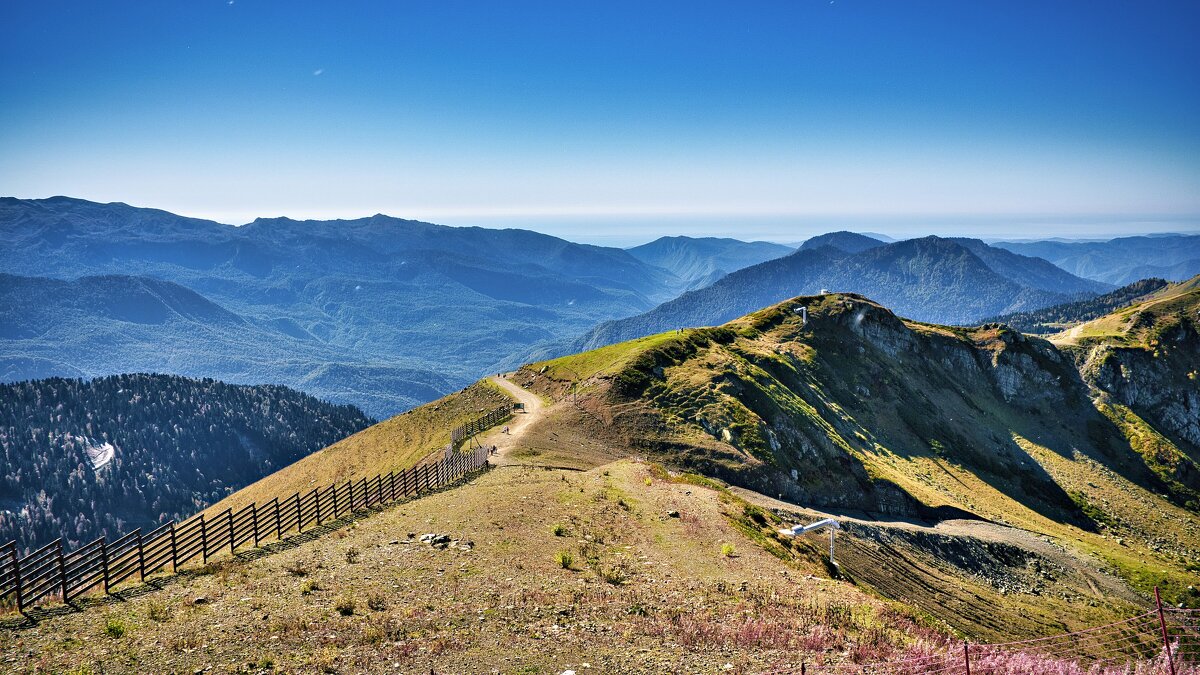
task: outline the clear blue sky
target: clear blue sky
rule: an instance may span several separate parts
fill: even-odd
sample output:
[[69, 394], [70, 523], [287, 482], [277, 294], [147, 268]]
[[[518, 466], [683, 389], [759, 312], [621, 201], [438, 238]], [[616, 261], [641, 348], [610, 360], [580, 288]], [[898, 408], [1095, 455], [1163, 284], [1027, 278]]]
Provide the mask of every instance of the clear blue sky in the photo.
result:
[[391, 2], [387, 3], [216, 1], [77, 2], [7, 0], [0, 4], [0, 194], [31, 198], [58, 194], [152, 206], [237, 224], [258, 216], [351, 217], [379, 212], [446, 223], [526, 226], [579, 240], [622, 242], [681, 232], [792, 240], [841, 225], [900, 235], [951, 232], [989, 236], [1091, 235], [1200, 227], [1200, 2], [1096, 2], [787, 0], [783, 2]]

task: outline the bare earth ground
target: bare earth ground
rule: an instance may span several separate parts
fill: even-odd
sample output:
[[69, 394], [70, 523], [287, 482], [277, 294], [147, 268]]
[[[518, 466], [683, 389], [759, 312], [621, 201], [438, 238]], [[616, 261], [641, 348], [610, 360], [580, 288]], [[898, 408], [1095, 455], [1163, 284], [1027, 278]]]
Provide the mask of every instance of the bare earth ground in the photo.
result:
[[[658, 479], [647, 464], [625, 461], [585, 472], [516, 467], [488, 472], [465, 486], [392, 507], [302, 545], [251, 560], [209, 565], [198, 574], [130, 599], [52, 618], [33, 628], [0, 631], [0, 668], [8, 672], [296, 672], [513, 673], [746, 672], [790, 662], [801, 640], [838, 659], [858, 635], [875, 635], [897, 622], [894, 610], [848, 585], [816, 577], [817, 565], [801, 561], [786, 564], [752, 544], [721, 514], [738, 506], [716, 490]], [[443, 549], [416, 542], [412, 535], [446, 533], [461, 544]]]

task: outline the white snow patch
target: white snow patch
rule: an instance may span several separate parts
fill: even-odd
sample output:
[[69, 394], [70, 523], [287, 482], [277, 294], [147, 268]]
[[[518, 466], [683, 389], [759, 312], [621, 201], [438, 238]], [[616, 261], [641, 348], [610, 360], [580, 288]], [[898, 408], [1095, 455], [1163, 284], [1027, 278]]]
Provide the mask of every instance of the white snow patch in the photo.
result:
[[84, 450], [92, 464], [94, 470], [98, 470], [102, 468], [112, 461], [115, 456], [115, 446], [108, 442], [102, 443], [98, 443], [92, 439], [84, 437], [75, 437], [76, 441], [84, 444]]

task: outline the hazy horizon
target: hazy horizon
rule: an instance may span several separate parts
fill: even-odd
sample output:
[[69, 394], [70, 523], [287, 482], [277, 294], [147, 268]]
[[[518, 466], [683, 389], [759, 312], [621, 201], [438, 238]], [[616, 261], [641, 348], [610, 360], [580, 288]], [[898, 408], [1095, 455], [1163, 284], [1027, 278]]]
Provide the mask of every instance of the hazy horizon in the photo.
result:
[[[1150, 217], [1134, 220], [1091, 217], [1043, 217], [1033, 216], [985, 217], [965, 215], [925, 216], [881, 216], [867, 219], [841, 215], [818, 216], [754, 215], [709, 215], [633, 214], [590, 216], [575, 214], [540, 214], [533, 216], [506, 214], [446, 214], [430, 216], [380, 211], [386, 216], [456, 227], [508, 228], [529, 230], [580, 243], [628, 248], [670, 236], [713, 237], [796, 245], [813, 236], [844, 230], [898, 240], [931, 236], [979, 238], [989, 242], [1032, 240], [1105, 241], [1123, 236], [1200, 235], [1200, 217], [1182, 217], [1171, 220]], [[115, 200], [133, 207], [160, 209], [181, 216], [204, 219], [236, 227], [246, 225], [258, 218], [289, 218], [295, 220], [354, 220], [377, 215], [361, 211], [298, 213], [269, 212], [255, 215], [183, 212], [152, 204], [141, 204]], [[13, 197], [20, 199], [43, 199], [62, 197], [85, 199], [76, 195], [49, 195], [42, 197]]]

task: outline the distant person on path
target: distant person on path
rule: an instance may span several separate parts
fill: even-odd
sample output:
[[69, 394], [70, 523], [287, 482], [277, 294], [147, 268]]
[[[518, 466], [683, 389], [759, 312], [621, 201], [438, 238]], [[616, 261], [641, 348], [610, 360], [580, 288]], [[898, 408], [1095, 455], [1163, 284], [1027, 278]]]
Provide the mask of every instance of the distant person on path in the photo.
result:
[[506, 435], [510, 434], [509, 433], [509, 427], [507, 424], [505, 427], [504, 425], [503, 432]]

